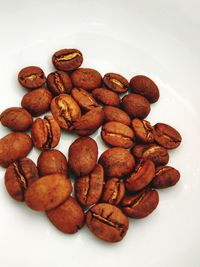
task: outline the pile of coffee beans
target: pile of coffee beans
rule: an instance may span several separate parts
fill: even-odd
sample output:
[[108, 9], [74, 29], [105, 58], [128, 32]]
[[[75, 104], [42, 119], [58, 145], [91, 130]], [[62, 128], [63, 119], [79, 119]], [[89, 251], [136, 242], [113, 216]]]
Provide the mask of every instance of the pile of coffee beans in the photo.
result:
[[[0, 165], [6, 169], [5, 176], [5, 187], [12, 198], [18, 201], [25, 201], [29, 208], [38, 211], [45, 211], [48, 218], [60, 231], [70, 234], [76, 233], [85, 223], [94, 235], [108, 242], [117, 242], [123, 239], [129, 227], [128, 217], [138, 219], [146, 217], [156, 209], [159, 201], [159, 196], [156, 189], [162, 189], [175, 185], [180, 179], [179, 171], [167, 165], [169, 160], [168, 150], [176, 148], [181, 144], [181, 137], [179, 132], [167, 124], [159, 123], [153, 126], [145, 119], [150, 112], [150, 104], [159, 100], [159, 90], [156, 84], [148, 77], [142, 75], [134, 76], [129, 83], [125, 77], [115, 73], [106, 73], [103, 78], [98, 71], [90, 68], [79, 68], [83, 61], [83, 54], [78, 49], [63, 49], [55, 53], [51, 59], [56, 70], [46, 77], [42, 69], [35, 66], [25, 67], [17, 74], [20, 85], [30, 90], [22, 98], [21, 107], [12, 107], [5, 110], [1, 113], [0, 118], [2, 125], [14, 131], [0, 139]], [[58, 145], [63, 130], [69, 133], [73, 131], [79, 136], [70, 146], [68, 152], [68, 161], [64, 154], [54, 148]], [[101, 138], [110, 147], [98, 157], [98, 147], [96, 142], [89, 136], [99, 129], [101, 126]], [[33, 146], [42, 151], [36, 164], [27, 157]], [[75, 175], [74, 189], [69, 175], [69, 171]], [[37, 117], [45, 113], [52, 110], [42, 118]], [[23, 131], [31, 130], [31, 136]]]

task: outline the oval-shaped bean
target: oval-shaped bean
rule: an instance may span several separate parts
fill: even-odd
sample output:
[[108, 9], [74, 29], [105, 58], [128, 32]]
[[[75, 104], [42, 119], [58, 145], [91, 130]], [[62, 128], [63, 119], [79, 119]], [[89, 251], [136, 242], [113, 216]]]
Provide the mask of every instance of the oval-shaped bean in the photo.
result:
[[44, 73], [42, 69], [36, 66], [29, 66], [24, 68], [19, 72], [18, 76], [18, 80], [21, 85], [26, 88], [31, 89], [35, 89], [40, 87], [45, 84], [46, 80], [45, 74]]
[[179, 171], [172, 167], [168, 166], [161, 166], [156, 168], [154, 180], [153, 178], [152, 182], [152, 186], [155, 188], [160, 189], [167, 188], [173, 186], [178, 182], [180, 178], [180, 174]]
[[112, 106], [119, 106], [120, 102], [120, 98], [119, 95], [112, 91], [108, 89], [102, 88], [97, 88], [92, 91], [92, 93], [93, 97], [102, 104]]
[[136, 136], [137, 140], [143, 143], [152, 143], [154, 140], [153, 128], [149, 122], [145, 120], [141, 120], [137, 118], [134, 118], [132, 121], [132, 126]]
[[120, 74], [112, 73], [108, 73], [104, 75], [103, 80], [104, 83], [107, 88], [110, 89], [115, 92], [119, 93], [123, 93], [127, 91], [129, 86], [128, 80], [121, 75]]
[[128, 126], [131, 124], [131, 120], [128, 114], [124, 111], [116, 107], [108, 106], [104, 106], [103, 109], [105, 116], [104, 121], [106, 122], [113, 121], [117, 121], [122, 123]]

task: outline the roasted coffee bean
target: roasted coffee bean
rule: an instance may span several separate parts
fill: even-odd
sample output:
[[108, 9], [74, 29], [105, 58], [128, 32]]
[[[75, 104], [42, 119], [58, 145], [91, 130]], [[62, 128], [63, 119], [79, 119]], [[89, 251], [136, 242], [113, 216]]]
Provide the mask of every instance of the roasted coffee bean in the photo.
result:
[[84, 111], [89, 111], [97, 107], [99, 107], [99, 105], [95, 100], [92, 95], [85, 90], [80, 88], [73, 88], [71, 94], [72, 92], [72, 96], [78, 104], [80, 108]]
[[4, 167], [8, 167], [9, 165], [15, 161], [20, 159], [26, 157], [31, 150], [32, 148], [32, 140], [28, 134], [20, 132], [15, 132], [17, 133], [11, 133], [7, 135], [0, 139], [0, 166]]
[[139, 94], [143, 96], [148, 99], [150, 103], [154, 103], [154, 102], [158, 101], [160, 94], [159, 95], [159, 90], [157, 86], [151, 79], [146, 76], [142, 75], [137, 75], [130, 80], [130, 87], [133, 92], [134, 93]]
[[71, 71], [77, 69], [81, 65], [83, 61], [83, 57], [81, 52], [79, 50], [75, 49], [63, 49], [54, 53], [54, 54], [52, 57], [52, 62], [55, 68], [62, 71]]
[[40, 177], [41, 176], [43, 176], [56, 173], [60, 173], [66, 175], [67, 173], [67, 160], [64, 154], [58, 150], [54, 150], [56, 149], [52, 150], [46, 150], [42, 152], [41, 153], [37, 161], [37, 165]]
[[143, 161], [139, 163], [136, 167], [134, 171], [126, 181], [125, 185], [127, 190], [132, 192], [141, 190], [144, 188], [151, 182], [155, 175], [155, 166], [153, 162], [149, 160], [145, 161]]
[[149, 160], [153, 161], [156, 166], [162, 165], [166, 165], [167, 164], [169, 160], [169, 156], [168, 152], [165, 148], [155, 144], [151, 144], [147, 145], [136, 145], [132, 150], [134, 156], [140, 160], [145, 160], [143, 161]]
[[120, 102], [120, 98], [119, 98], [118, 94], [117, 94], [114, 92], [108, 89], [102, 88], [97, 88], [92, 91], [92, 93], [93, 97], [102, 104], [112, 106], [119, 106]]
[[30, 67], [26, 67], [21, 70], [18, 75], [18, 80], [21, 85], [26, 88], [31, 89], [35, 89], [40, 87], [45, 84], [46, 80], [46, 78], [42, 69], [36, 66], [28, 66]]
[[122, 100], [122, 107], [130, 116], [135, 117], [140, 119], [144, 119], [150, 112], [150, 105], [147, 99], [144, 97], [140, 95], [136, 94], [127, 94], [129, 95], [125, 95]]
[[123, 213], [120, 209], [113, 205], [105, 203], [101, 203], [94, 206], [89, 210], [88, 211], [86, 215], [86, 223], [91, 232], [99, 238], [105, 241], [110, 242], [118, 242], [122, 240], [126, 233], [128, 229], [129, 223], [128, 224], [128, 219]]
[[129, 196], [127, 196], [125, 197], [122, 202], [122, 209], [125, 214], [129, 217], [137, 219], [139, 219], [143, 218], [147, 216], [155, 210], [159, 202], [159, 196], [157, 191], [149, 188], [148, 188], [143, 191]]
[[99, 163], [103, 166], [105, 174], [108, 177], [115, 177], [120, 178], [125, 176], [131, 173], [132, 170], [135, 165], [135, 160], [134, 158], [129, 151], [123, 148], [115, 147], [117, 148], [110, 148], [103, 152], [100, 157], [99, 159]]
[[102, 128], [101, 135], [102, 139], [109, 145], [117, 147], [129, 148], [133, 146], [134, 144], [134, 133], [132, 129], [128, 126], [119, 122], [118, 122], [112, 121], [114, 122], [109, 122], [105, 124]]
[[86, 90], [89, 91], [93, 89], [101, 86], [102, 80], [101, 74], [97, 71], [93, 69], [89, 68], [79, 68], [72, 73], [71, 78], [73, 86], [77, 88], [81, 88]]
[[116, 107], [108, 106], [104, 106], [103, 109], [105, 117], [104, 120], [106, 122], [113, 121], [117, 121], [122, 123], [128, 126], [132, 123], [131, 122], [129, 115], [124, 111]]
[[72, 88], [72, 84], [71, 80], [69, 76], [66, 72], [62, 71], [57, 71], [50, 73], [47, 77], [47, 84], [50, 91], [55, 95], [57, 95], [65, 93], [70, 93]]
[[61, 133], [60, 130], [60, 128], [58, 124], [55, 119], [50, 115], [48, 115], [44, 117], [44, 119], [39, 118], [35, 120], [32, 127], [31, 134], [33, 141], [35, 147], [39, 149], [49, 149], [53, 148], [57, 146], [59, 142]]
[[137, 118], [136, 118], [132, 120], [132, 126], [136, 136], [137, 140], [143, 143], [152, 143], [154, 140], [153, 128], [149, 122], [145, 120], [141, 120]]
[[120, 203], [124, 196], [125, 192], [125, 186], [123, 181], [117, 178], [110, 178], [105, 184], [103, 189], [103, 193], [101, 198], [101, 202], [105, 202], [113, 205], [117, 205]]
[[33, 119], [30, 113], [23, 108], [17, 107], [11, 107], [13, 108], [9, 108], [3, 111], [0, 116], [0, 120], [3, 126], [4, 126], [14, 131], [24, 131], [30, 128], [33, 122]]
[[88, 175], [95, 167], [98, 155], [98, 148], [96, 142], [92, 138], [88, 137], [83, 137], [76, 139], [70, 146], [68, 152], [69, 153], [68, 162], [70, 168], [78, 177]]
[[68, 234], [72, 234], [76, 233], [79, 229], [81, 229], [84, 223], [84, 213], [81, 207], [78, 203], [73, 197], [69, 196], [66, 201], [59, 206], [46, 212], [47, 216], [49, 219], [57, 229], [63, 232]]
[[92, 172], [86, 176], [80, 177], [76, 180], [75, 187], [75, 194], [77, 198], [80, 203], [86, 206], [90, 206], [96, 204], [99, 200], [101, 196], [103, 188], [104, 180], [104, 174], [103, 167], [99, 164], [97, 164]]
[[167, 188], [173, 186], [178, 182], [180, 178], [180, 174], [179, 171], [172, 167], [168, 166], [161, 166], [156, 168], [154, 180], [153, 178], [152, 182], [152, 186], [155, 188], [160, 189]]
[[56, 207], [62, 203], [68, 198], [72, 191], [72, 185], [70, 179], [65, 176], [66, 175], [58, 174], [53, 174], [51, 175], [43, 176], [29, 186], [25, 193], [25, 199], [26, 203], [31, 209], [39, 211], [44, 211], [52, 209]]
[[60, 95], [54, 98], [53, 99], [51, 103], [51, 111], [55, 119], [58, 123], [60, 127], [66, 130], [70, 131], [74, 128], [74, 124], [81, 116], [81, 111], [78, 105], [71, 96], [70, 96], [66, 94], [60, 94]]
[[104, 118], [104, 113], [102, 109], [103, 108], [95, 108], [90, 111], [89, 111], [82, 116], [81, 117], [78, 121], [74, 123], [74, 129], [77, 134], [81, 136], [87, 136], [92, 134], [102, 125]]
[[47, 90], [43, 88], [39, 88], [39, 89], [34, 90], [24, 95], [21, 102], [21, 106], [28, 110], [31, 114], [33, 116], [39, 116], [43, 114], [47, 111], [49, 110], [50, 105], [52, 98], [52, 97], [51, 93]]
[[5, 177], [5, 184], [7, 191], [12, 198], [18, 201], [24, 201], [24, 195], [26, 190], [31, 183], [35, 181], [39, 178], [37, 168], [34, 162], [30, 159], [26, 158], [22, 158], [9, 165], [8, 169], [6, 170]]
[[108, 73], [104, 75], [103, 80], [104, 83], [107, 88], [112, 90], [113, 91], [117, 93], [123, 93], [127, 91], [129, 86], [129, 84], [126, 78], [125, 78], [119, 74], [113, 73]]
[[166, 124], [162, 123], [157, 123], [154, 127], [155, 131], [154, 132], [154, 138], [157, 143], [167, 149], [172, 149], [177, 148], [180, 144], [182, 140], [182, 138], [179, 132], [172, 127]]

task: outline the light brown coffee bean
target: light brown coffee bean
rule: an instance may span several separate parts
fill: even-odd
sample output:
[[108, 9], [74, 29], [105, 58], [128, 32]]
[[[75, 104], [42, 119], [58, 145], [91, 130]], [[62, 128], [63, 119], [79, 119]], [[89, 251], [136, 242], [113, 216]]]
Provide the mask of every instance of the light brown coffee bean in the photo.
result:
[[104, 75], [103, 80], [104, 83], [107, 88], [112, 90], [113, 91], [117, 93], [123, 93], [127, 91], [129, 86], [129, 84], [126, 78], [125, 79], [122, 75], [114, 73], [108, 73]]
[[136, 136], [137, 140], [143, 143], [152, 143], [154, 140], [153, 128], [149, 122], [145, 120], [141, 120], [137, 118], [134, 118], [132, 121], [132, 126]]
[[105, 117], [104, 120], [106, 122], [113, 121], [117, 121], [122, 123], [128, 126], [130, 126], [131, 122], [129, 115], [124, 111], [116, 107], [108, 106], [104, 106], [103, 109]]
[[161, 166], [156, 168], [154, 180], [153, 178], [152, 182], [152, 186], [155, 188], [160, 189], [167, 188], [173, 186], [178, 182], [180, 178], [180, 174], [179, 171], [172, 167], [168, 166]]
[[72, 87], [72, 83], [70, 77], [66, 72], [62, 71], [57, 71], [50, 73], [47, 77], [47, 84], [50, 91], [55, 95], [57, 95], [67, 93], [69, 94], [71, 91]]
[[93, 97], [102, 104], [112, 106], [119, 106], [120, 102], [120, 100], [119, 95], [112, 91], [108, 89], [102, 88], [97, 88], [92, 91], [92, 93]]
[[36, 66], [28, 66], [30, 67], [26, 67], [21, 70], [18, 75], [18, 80], [21, 85], [26, 88], [31, 89], [35, 89], [40, 87], [45, 84], [46, 80], [46, 79], [45, 75], [42, 69]]

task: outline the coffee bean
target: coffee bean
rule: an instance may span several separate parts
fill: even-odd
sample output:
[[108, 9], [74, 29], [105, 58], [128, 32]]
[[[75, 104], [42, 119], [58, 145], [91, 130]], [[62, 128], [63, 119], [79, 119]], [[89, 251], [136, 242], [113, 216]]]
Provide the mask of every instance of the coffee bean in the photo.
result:
[[126, 125], [119, 122], [116, 122], [112, 121], [114, 122], [109, 122], [105, 124], [102, 128], [101, 135], [102, 139], [109, 145], [117, 147], [129, 148], [133, 146], [134, 144], [134, 133], [131, 128]]
[[66, 130], [70, 131], [74, 128], [74, 124], [81, 116], [81, 111], [78, 105], [71, 96], [70, 96], [66, 94], [61, 94], [58, 96], [54, 97], [51, 103], [51, 111], [55, 119], [58, 123], [60, 127]]
[[129, 84], [126, 78], [125, 78], [119, 74], [113, 73], [108, 73], [104, 75], [103, 80], [104, 83], [107, 88], [112, 90], [113, 91], [117, 93], [123, 93], [127, 91], [129, 86]]
[[35, 89], [40, 87], [45, 84], [46, 80], [46, 78], [42, 69], [36, 66], [28, 66], [30, 67], [26, 67], [21, 70], [18, 75], [18, 80], [21, 85], [26, 88], [31, 89]]
[[55, 119], [50, 115], [48, 115], [44, 117], [44, 119], [39, 118], [34, 121], [32, 128], [31, 134], [33, 141], [35, 147], [39, 149], [49, 149], [53, 148], [57, 146], [59, 142], [61, 133], [60, 130], [60, 128], [58, 124]]
[[88, 175], [95, 167], [98, 155], [98, 148], [96, 142], [92, 138], [88, 137], [83, 137], [76, 139], [70, 146], [68, 152], [69, 153], [68, 162], [70, 168], [75, 174], [77, 177]]
[[137, 118], [134, 118], [132, 121], [132, 126], [136, 136], [137, 140], [143, 143], [152, 143], [154, 141], [153, 128], [149, 122], [145, 120], [141, 120]]
[[118, 178], [112, 178], [107, 181], [106, 182], [103, 189], [103, 193], [101, 199], [102, 202], [105, 202], [113, 205], [117, 205], [120, 203], [124, 196], [125, 192], [125, 186], [123, 181]]
[[127, 190], [132, 192], [141, 190], [144, 188], [151, 182], [155, 175], [155, 166], [153, 162], [149, 160], [147, 161], [143, 161], [138, 164], [135, 169], [133, 173], [127, 179], [125, 184]]
[[0, 166], [4, 167], [8, 167], [9, 165], [15, 161], [20, 159], [26, 157], [31, 150], [32, 148], [32, 140], [28, 134], [20, 132], [15, 132], [17, 133], [11, 133], [7, 135], [0, 139]]
[[100, 157], [99, 159], [99, 163], [103, 166], [105, 174], [108, 177], [115, 177], [120, 178], [130, 174], [133, 169], [134, 165], [135, 167], [135, 162], [134, 158], [129, 151], [123, 148], [115, 147], [117, 148], [110, 148], [103, 152]]
[[105, 203], [101, 203], [94, 206], [87, 212], [86, 217], [86, 223], [91, 232], [99, 238], [105, 241], [110, 242], [118, 242], [122, 240], [126, 233], [127, 232], [129, 223], [128, 224], [128, 219], [119, 208], [110, 204]]
[[172, 149], [177, 148], [180, 144], [182, 140], [180, 133], [177, 130], [170, 126], [166, 124], [162, 123], [157, 123], [154, 127], [155, 131], [154, 132], [154, 138], [157, 143], [167, 149]]
[[143, 96], [148, 99], [150, 103], [154, 103], [154, 102], [158, 101], [160, 94], [159, 95], [159, 90], [157, 86], [151, 79], [146, 76], [142, 75], [137, 75], [130, 80], [130, 87], [133, 92], [134, 93], [139, 94]]
[[50, 91], [55, 95], [63, 94], [66, 93], [70, 93], [72, 88], [72, 84], [71, 80], [69, 76], [66, 72], [62, 71], [57, 71], [50, 73], [47, 77], [47, 84]]
[[122, 204], [122, 209], [125, 214], [129, 217], [137, 219], [139, 219], [143, 218], [147, 216], [155, 210], [159, 202], [159, 196], [157, 191], [149, 188], [141, 192], [133, 194], [134, 195], [127, 196], [123, 199]]
[[144, 97], [140, 95], [136, 94], [127, 94], [129, 95], [125, 95], [122, 100], [122, 107], [131, 117], [135, 117], [140, 119], [144, 119], [150, 112], [150, 105], [147, 99]]
[[49, 219], [57, 229], [63, 232], [68, 234], [72, 234], [76, 233], [79, 229], [81, 229], [84, 223], [84, 213], [81, 207], [73, 197], [69, 196], [66, 201], [59, 206], [46, 212], [47, 216]]
[[57, 150], [53, 149], [55, 150], [46, 150], [42, 152], [41, 153], [38, 158], [37, 163], [37, 165], [39, 173], [40, 176], [51, 175], [49, 174], [60, 173], [66, 175], [67, 173], [67, 160], [64, 154], [58, 150]]
[[11, 107], [13, 108], [9, 108], [3, 111], [0, 116], [0, 120], [3, 126], [4, 126], [14, 131], [24, 131], [30, 128], [33, 122], [33, 119], [30, 113], [23, 108], [17, 107]]
[[160, 189], [167, 188], [173, 186], [178, 182], [180, 178], [180, 174], [179, 171], [172, 167], [168, 166], [161, 166], [156, 168], [154, 180], [153, 178], [152, 182], [152, 186], [155, 188]]
[[119, 106], [120, 102], [120, 98], [119, 98], [118, 94], [117, 94], [114, 92], [108, 89], [102, 88], [97, 88], [92, 91], [92, 93], [93, 97], [102, 104], [112, 106]]
[[77, 88], [81, 88], [86, 90], [89, 91], [93, 89], [101, 86], [102, 80], [101, 74], [97, 71], [93, 69], [89, 68], [79, 68], [72, 73], [71, 78], [73, 86]]
[[54, 174], [50, 175], [44, 176], [39, 179], [30, 185], [26, 191], [25, 195], [25, 199], [26, 203], [31, 209], [39, 211], [44, 211], [52, 209], [56, 207], [62, 203], [68, 198], [72, 191], [72, 185], [70, 179], [68, 179], [65, 175], [59, 174]]
[[106, 122], [113, 121], [117, 121], [122, 123], [128, 126], [132, 123], [131, 122], [129, 115], [124, 111], [116, 107], [108, 106], [104, 106], [103, 109], [105, 117], [104, 120]]
[[38, 88], [40, 89], [36, 89], [24, 95], [21, 102], [21, 106], [28, 110], [31, 114], [33, 116], [39, 116], [43, 114], [47, 111], [49, 110], [50, 105], [52, 98], [52, 97], [51, 93], [47, 90], [43, 88]]
[[86, 206], [90, 206], [96, 204], [99, 200], [101, 196], [103, 188], [104, 180], [104, 174], [103, 167], [99, 164], [97, 164], [92, 172], [86, 176], [79, 177], [76, 181], [75, 186], [75, 193], [77, 198], [80, 203]]
[[77, 69], [81, 65], [83, 61], [83, 57], [81, 52], [79, 50], [75, 49], [63, 49], [54, 53], [54, 54], [52, 57], [52, 62], [55, 68], [62, 71], [71, 71]]
[[38, 179], [38, 173], [37, 168], [34, 162], [30, 159], [26, 158], [23, 158], [16, 161], [9, 165], [8, 169], [6, 170], [5, 177], [5, 184], [7, 191], [12, 198], [18, 201], [24, 201], [24, 195], [26, 190], [30, 184]]

